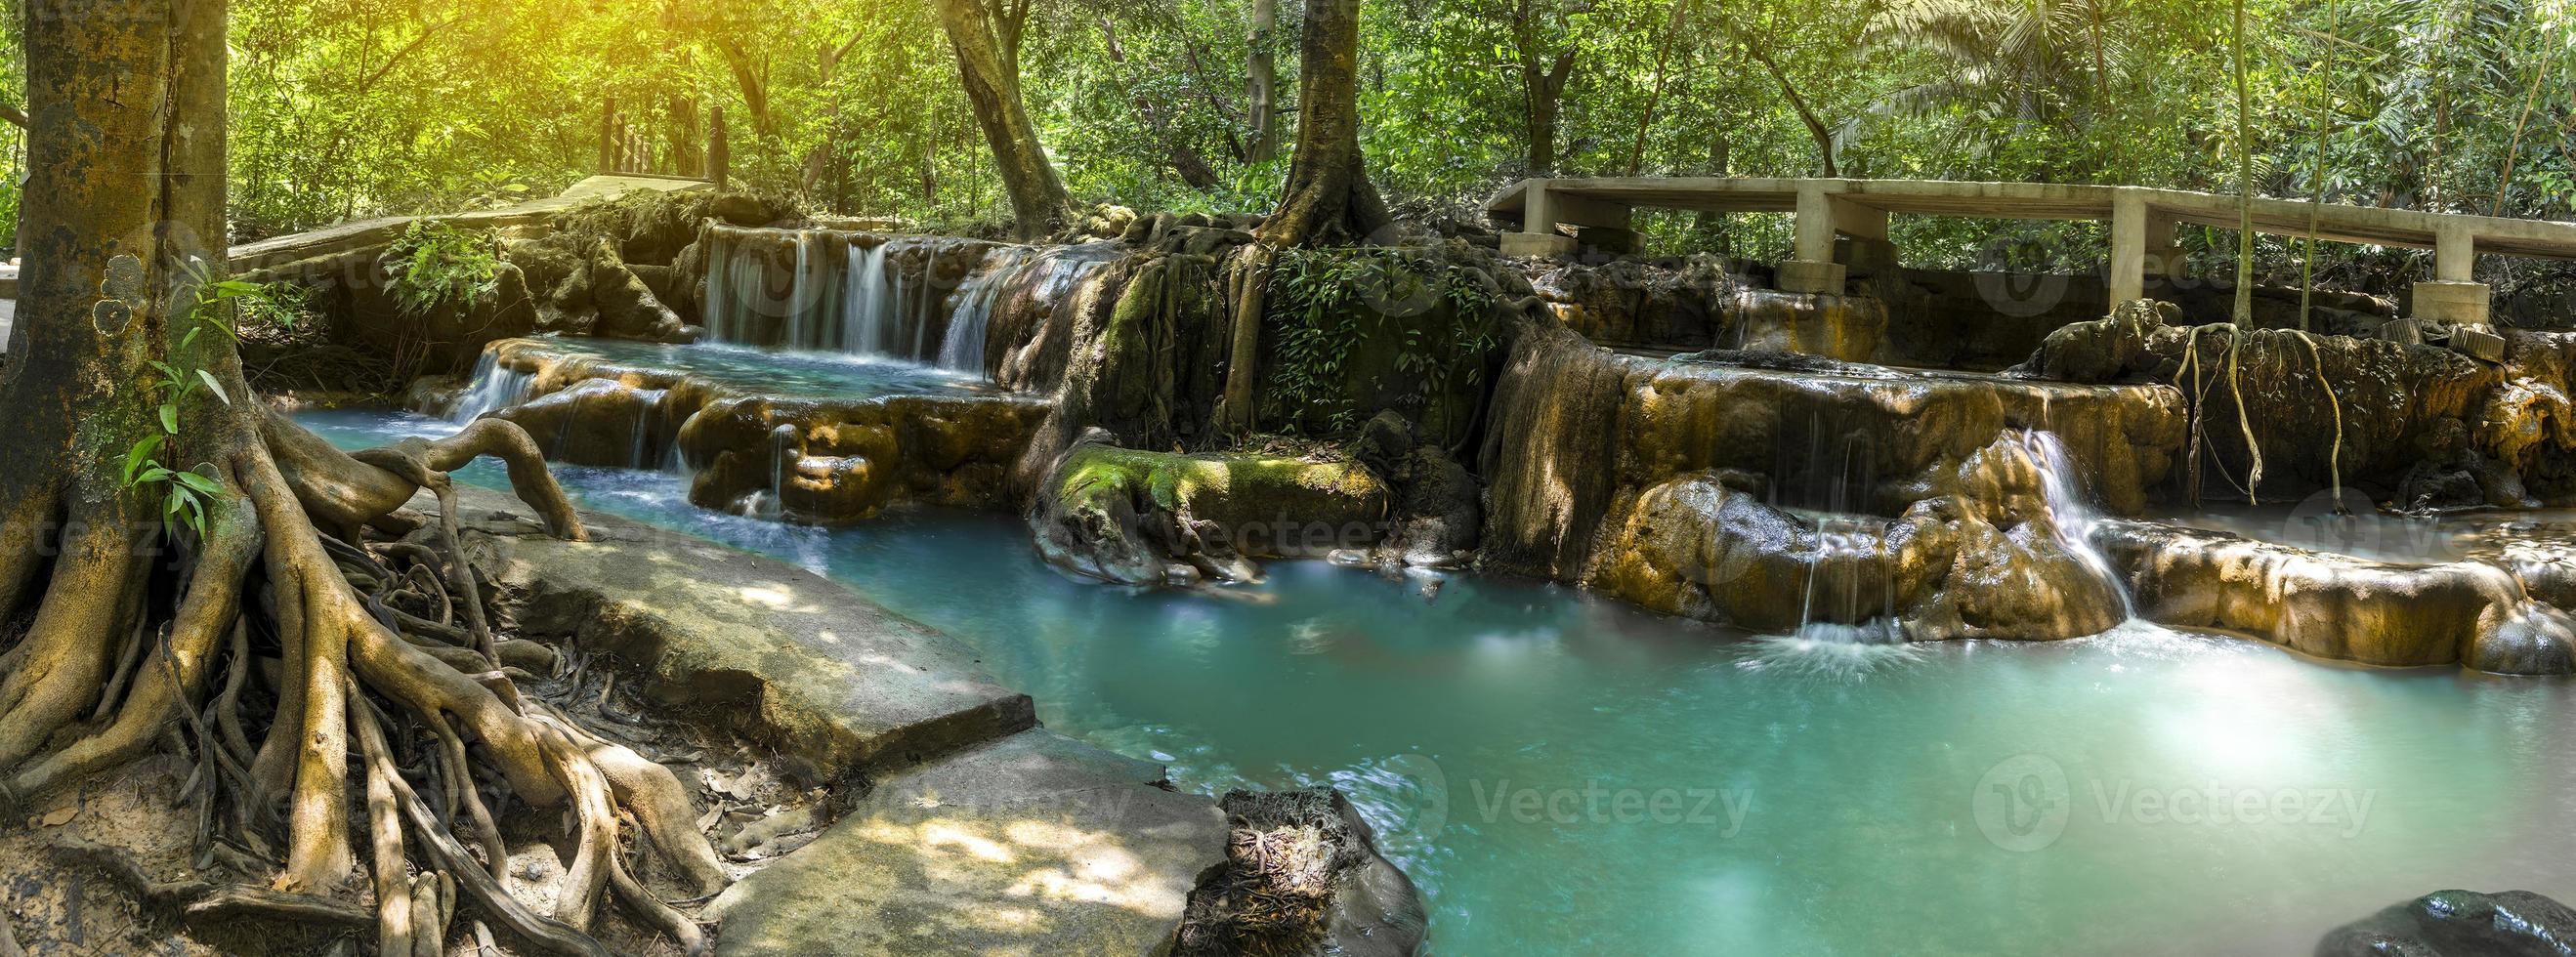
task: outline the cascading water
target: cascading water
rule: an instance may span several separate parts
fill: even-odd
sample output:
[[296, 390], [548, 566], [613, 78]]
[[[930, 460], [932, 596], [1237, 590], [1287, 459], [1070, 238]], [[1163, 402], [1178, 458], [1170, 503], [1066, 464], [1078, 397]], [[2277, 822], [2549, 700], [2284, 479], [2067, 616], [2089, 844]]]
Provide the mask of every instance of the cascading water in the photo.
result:
[[937, 364], [944, 369], [980, 375], [985, 371], [985, 342], [993, 309], [1004, 291], [1032, 257], [1032, 251], [1026, 247], [1006, 247], [990, 253], [983, 268], [963, 285], [937, 356]]
[[2033, 429], [2007, 434], [2007, 439], [2019, 443], [2039, 467], [2046, 507], [2052, 515], [2058, 544], [2083, 565], [2093, 577], [2107, 584], [2120, 600], [2123, 622], [2136, 618], [2134, 598], [2090, 536], [2100, 519], [2075, 484], [2076, 469], [2058, 436], [2050, 432]]
[[444, 418], [460, 424], [470, 422], [488, 412], [518, 404], [524, 401], [535, 376], [531, 373], [500, 366], [493, 354], [487, 353], [479, 358], [466, 388], [459, 392], [444, 411]]
[[846, 351], [887, 356], [905, 305], [894, 280], [888, 276], [887, 259], [894, 240], [865, 248], [855, 243], [849, 249], [839, 346]]

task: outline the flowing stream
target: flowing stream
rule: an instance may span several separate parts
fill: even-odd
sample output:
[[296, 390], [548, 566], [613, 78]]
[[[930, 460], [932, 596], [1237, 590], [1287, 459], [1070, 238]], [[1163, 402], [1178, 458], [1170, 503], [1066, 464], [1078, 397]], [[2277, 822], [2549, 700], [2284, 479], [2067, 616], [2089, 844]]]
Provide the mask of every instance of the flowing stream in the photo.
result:
[[[2323, 930], [2437, 888], [2524, 889], [2576, 900], [2576, 836], [2561, 824], [2576, 807], [2576, 682], [2481, 677], [2450, 668], [2393, 671], [2331, 666], [2240, 639], [2187, 635], [2134, 623], [2098, 637], [2045, 644], [1935, 642], [1867, 671], [1797, 667], [1799, 651], [1604, 601], [1570, 588], [1458, 574], [1429, 601], [1407, 584], [1313, 562], [1274, 563], [1267, 583], [1209, 594], [1123, 591], [1063, 579], [1032, 556], [1024, 526], [1010, 518], [912, 510], [846, 530], [793, 527], [688, 507], [679, 476], [650, 471], [557, 467], [580, 503], [781, 558], [828, 575], [974, 648], [1001, 682], [1032, 694], [1048, 727], [1167, 765], [1179, 786], [1201, 792], [1330, 783], [1347, 791], [1381, 832], [1381, 845], [1421, 886], [1432, 913], [1431, 948], [1441, 954], [2307, 953]], [[348, 447], [453, 429], [444, 421], [396, 412], [305, 412], [299, 420]], [[459, 477], [500, 488], [500, 470], [483, 462]]]

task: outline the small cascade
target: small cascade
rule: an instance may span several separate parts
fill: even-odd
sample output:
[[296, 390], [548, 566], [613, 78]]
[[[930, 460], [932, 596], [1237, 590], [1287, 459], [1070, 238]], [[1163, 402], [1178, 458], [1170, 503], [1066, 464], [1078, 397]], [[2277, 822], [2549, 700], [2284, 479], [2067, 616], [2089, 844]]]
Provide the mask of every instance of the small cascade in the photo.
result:
[[889, 274], [886, 259], [895, 244], [892, 240], [865, 248], [855, 243], [849, 249], [842, 309], [842, 320], [836, 347], [844, 351], [881, 355], [890, 354], [890, 346], [897, 333], [904, 304], [895, 280]]
[[992, 312], [1002, 294], [1031, 259], [1032, 251], [1026, 247], [1006, 247], [990, 253], [983, 267], [960, 287], [955, 306], [937, 356], [937, 363], [941, 368], [981, 376], [985, 370], [985, 345]]
[[2016, 433], [2007, 430], [2006, 439], [2019, 442], [2039, 467], [2046, 506], [2052, 515], [2058, 543], [2096, 578], [2107, 583], [2120, 600], [2123, 620], [2136, 617], [2134, 598], [2090, 536], [2101, 519], [2074, 482], [2078, 473], [2071, 457], [2055, 433], [2027, 429]]
[[1817, 520], [1817, 555], [1810, 569], [1801, 606], [1801, 623], [1794, 635], [1828, 641], [1894, 643], [1904, 640], [1890, 614], [1895, 602], [1894, 586], [1895, 566], [1885, 544], [1885, 528], [1876, 520], [1844, 514], [1829, 514]]
[[662, 401], [668, 394], [668, 389], [642, 389], [637, 392], [644, 400], [639, 405], [637, 418], [632, 431], [632, 443], [627, 467], [640, 470], [656, 469], [657, 463], [648, 458], [654, 422], [661, 410]]
[[493, 354], [487, 352], [479, 358], [466, 388], [458, 393], [444, 412], [445, 419], [461, 424], [470, 422], [488, 412], [519, 404], [524, 401], [534, 380], [534, 373], [500, 366]]
[[718, 232], [708, 257], [707, 290], [702, 322], [705, 342], [757, 346], [780, 345], [801, 348], [832, 348], [826, 337], [837, 335], [838, 263], [824, 248], [836, 239], [829, 233], [801, 229], [789, 235], [782, 246], [766, 249], [757, 243]]

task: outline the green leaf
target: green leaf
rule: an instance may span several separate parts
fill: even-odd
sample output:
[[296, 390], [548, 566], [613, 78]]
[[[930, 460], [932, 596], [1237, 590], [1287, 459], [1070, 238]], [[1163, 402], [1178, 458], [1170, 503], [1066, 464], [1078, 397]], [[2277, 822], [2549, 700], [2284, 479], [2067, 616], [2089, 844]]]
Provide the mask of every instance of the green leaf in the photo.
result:
[[216, 481], [196, 471], [178, 471], [172, 473], [172, 477], [180, 484], [210, 496], [218, 496], [222, 494], [222, 488]]
[[130, 449], [126, 456], [122, 471], [123, 481], [128, 485], [134, 484], [136, 474], [148, 457], [164, 440], [163, 436], [152, 435], [137, 441]]
[[172, 470], [155, 464], [143, 472], [137, 479], [138, 484], [147, 484], [165, 480], [174, 474]]
[[172, 435], [178, 434], [179, 428], [177, 418], [177, 409], [175, 405], [170, 403], [163, 403], [158, 408], [159, 420], [165, 432]]
[[227, 406], [231, 405], [231, 401], [227, 392], [212, 373], [203, 369], [199, 369], [196, 374], [212, 392]]

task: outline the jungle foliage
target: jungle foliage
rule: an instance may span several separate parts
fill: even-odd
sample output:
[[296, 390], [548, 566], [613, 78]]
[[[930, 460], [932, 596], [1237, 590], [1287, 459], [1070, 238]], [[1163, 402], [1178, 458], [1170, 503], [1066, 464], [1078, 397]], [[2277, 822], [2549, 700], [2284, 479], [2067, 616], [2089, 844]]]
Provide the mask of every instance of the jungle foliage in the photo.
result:
[[[1399, 211], [1472, 214], [1475, 201], [1519, 175], [1729, 174], [1858, 176], [2127, 183], [2235, 192], [2246, 152], [2258, 194], [2437, 210], [2565, 218], [2576, 198], [2576, 17], [2569, 0], [2249, 0], [2246, 128], [2238, 127], [2227, 7], [2167, 0], [1358, 0], [1360, 7], [1359, 103], [1370, 176]], [[231, 19], [232, 207], [236, 239], [269, 235], [371, 214], [493, 205], [550, 193], [598, 168], [604, 118], [615, 113], [647, 166], [702, 171], [709, 129], [722, 113], [733, 180], [834, 213], [907, 217], [948, 229], [1007, 221], [1009, 206], [933, 2], [829, 0], [234, 0]], [[1037, 133], [1073, 198], [1184, 212], [1267, 210], [1287, 177], [1302, 3], [1273, 0], [969, 0], [994, 24]], [[1902, 246], [1931, 265], [2041, 266], [2098, 258], [2098, 230], [2078, 225], [1900, 222]], [[1652, 238], [1749, 256], [1776, 255], [1789, 237], [1776, 217], [1656, 218]], [[0, 65], [1, 100], [22, 104], [23, 62], [13, 15]], [[1265, 144], [1250, 72], [1275, 72]], [[2259, 252], [2266, 271], [2295, 269], [2296, 249], [2268, 239]], [[17, 126], [0, 127], [0, 161], [23, 166]], [[16, 206], [15, 173], [0, 178], [0, 214]], [[2363, 265], [2346, 249], [2324, 271]], [[2232, 236], [2207, 253], [2232, 258]]]

